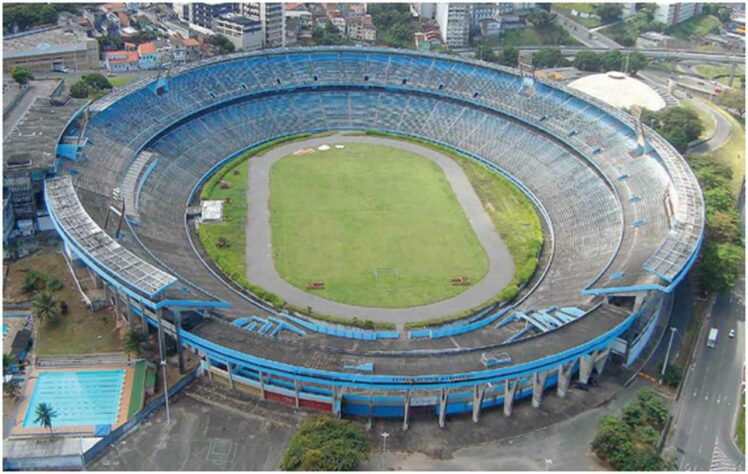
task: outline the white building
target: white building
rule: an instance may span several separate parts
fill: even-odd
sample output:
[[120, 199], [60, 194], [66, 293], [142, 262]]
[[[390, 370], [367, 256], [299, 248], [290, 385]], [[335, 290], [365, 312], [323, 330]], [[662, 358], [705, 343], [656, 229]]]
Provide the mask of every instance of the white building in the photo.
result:
[[263, 42], [263, 48], [269, 48], [284, 47], [286, 35], [285, 10], [285, 3], [277, 3], [253, 2], [251, 3], [238, 3], [237, 7], [240, 14], [246, 17], [260, 22], [262, 26]]
[[702, 3], [685, 3], [663, 2], [656, 2], [657, 8], [654, 16], [654, 20], [671, 26], [676, 25], [691, 18], [692, 17], [701, 13], [702, 7]]
[[436, 20], [439, 26], [442, 41], [451, 48], [463, 48], [469, 46], [469, 37], [471, 16], [470, 15], [470, 4], [458, 3], [438, 3], [436, 7]]
[[410, 3], [411, 11], [421, 19], [431, 20], [435, 19], [436, 9], [436, 3], [427, 3]]
[[229, 14], [213, 19], [213, 30], [217, 33], [222, 35], [232, 42], [237, 50], [252, 51], [262, 49], [263, 45], [263, 37], [262, 26], [259, 21], [253, 20], [240, 15], [233, 14]]

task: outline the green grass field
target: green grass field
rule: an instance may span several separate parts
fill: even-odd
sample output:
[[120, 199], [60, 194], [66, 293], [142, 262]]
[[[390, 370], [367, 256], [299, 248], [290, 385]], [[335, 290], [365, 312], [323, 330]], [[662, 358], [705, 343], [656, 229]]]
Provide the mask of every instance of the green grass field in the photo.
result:
[[685, 100], [681, 101], [681, 106], [686, 109], [690, 110], [698, 116], [700, 121], [704, 127], [702, 133], [699, 138], [705, 138], [711, 136], [714, 132], [716, 128], [716, 123], [713, 117], [704, 111], [700, 108], [688, 101]]
[[274, 164], [270, 173], [271, 193], [270, 203], [274, 259], [278, 273], [290, 283], [302, 289], [311, 281], [325, 282], [325, 289], [313, 292], [328, 299], [355, 305], [382, 307], [411, 307], [445, 299], [464, 291], [467, 287], [450, 285], [450, 278], [466, 276], [473, 282], [481, 280], [487, 272], [487, 257], [440, 167], [422, 156], [399, 149], [378, 145], [350, 144], [344, 148], [285, 157]]
[[735, 196], [739, 195], [742, 181], [745, 175], [745, 129], [743, 124], [721, 108], [714, 105], [710, 102], [705, 101], [705, 103], [724, 116], [732, 124], [732, 132], [726, 144], [710, 154], [716, 161], [726, 164], [733, 170], [733, 175], [731, 185], [731, 189]]

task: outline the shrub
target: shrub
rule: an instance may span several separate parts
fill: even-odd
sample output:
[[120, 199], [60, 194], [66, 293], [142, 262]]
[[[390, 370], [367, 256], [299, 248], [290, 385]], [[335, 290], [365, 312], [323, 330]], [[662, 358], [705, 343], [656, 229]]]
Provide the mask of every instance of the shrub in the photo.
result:
[[501, 290], [499, 294], [499, 300], [502, 302], [508, 302], [512, 300], [519, 293], [519, 289], [516, 283], [508, 286]]
[[368, 457], [369, 443], [363, 434], [362, 430], [351, 422], [346, 420], [339, 420], [326, 415], [320, 415], [314, 418], [305, 420], [301, 425], [298, 431], [292, 436], [288, 446], [284, 452], [280, 465], [280, 470], [291, 471], [356, 471], [360, 462]]

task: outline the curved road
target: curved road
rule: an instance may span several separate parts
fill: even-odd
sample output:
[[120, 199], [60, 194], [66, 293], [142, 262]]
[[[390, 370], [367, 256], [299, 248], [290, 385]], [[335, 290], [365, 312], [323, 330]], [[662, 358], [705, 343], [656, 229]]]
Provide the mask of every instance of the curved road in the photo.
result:
[[[514, 273], [514, 264], [510, 253], [498, 234], [491, 219], [462, 169], [455, 161], [431, 149], [412, 143], [378, 137], [360, 136], [347, 136], [338, 134], [284, 145], [252, 158], [249, 166], [248, 207], [246, 255], [247, 280], [276, 294], [293, 305], [301, 307], [311, 306], [314, 311], [333, 316], [349, 318], [354, 317], [368, 319], [378, 322], [392, 322], [400, 325], [405, 322], [431, 319], [456, 314], [480, 305], [495, 297], [499, 291], [511, 281]], [[269, 203], [270, 191], [269, 175], [271, 166], [281, 158], [303, 148], [315, 148], [324, 144], [332, 145], [345, 143], [364, 143], [390, 146], [419, 154], [431, 160], [441, 167], [488, 257], [489, 267], [486, 276], [476, 284], [460, 294], [449, 299], [421, 306], [399, 309], [356, 306], [332, 301], [306, 292], [285, 281], [276, 271], [273, 260]]]

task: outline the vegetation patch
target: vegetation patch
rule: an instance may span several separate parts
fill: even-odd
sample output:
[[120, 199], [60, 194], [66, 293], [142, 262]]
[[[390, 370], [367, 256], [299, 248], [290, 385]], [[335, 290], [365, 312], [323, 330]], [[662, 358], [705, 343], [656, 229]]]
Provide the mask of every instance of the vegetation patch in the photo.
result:
[[283, 454], [279, 469], [285, 471], [357, 471], [360, 462], [367, 459], [369, 451], [369, 442], [364, 435], [362, 429], [351, 421], [336, 419], [328, 415], [319, 415], [303, 421], [297, 432], [293, 434], [286, 449]]
[[611, 416], [603, 417], [598, 426], [598, 432], [592, 443], [592, 450], [599, 458], [609, 463], [614, 470], [636, 471], [661, 471], [674, 469], [675, 458], [662, 459], [658, 454], [656, 448], [669, 411], [667, 406], [660, 396], [648, 389], [642, 389], [637, 394], [637, 400], [624, 406], [619, 417]]
[[[476, 163], [471, 159], [447, 147], [411, 137], [404, 137], [371, 130], [365, 134], [409, 141], [431, 148], [452, 158], [462, 167], [508, 249], [515, 264], [515, 275], [513, 281], [499, 292], [496, 298], [500, 302], [506, 303], [514, 299], [522, 287], [529, 282], [538, 265], [538, 256], [543, 244], [543, 236], [541, 223], [533, 205], [526, 195], [504, 177], [487, 168]], [[472, 309], [470, 312], [436, 319], [407, 323], [405, 328], [418, 328], [455, 321], [476, 312]]]
[[[275, 163], [270, 170], [270, 204], [274, 263], [279, 274], [292, 285], [331, 300], [360, 306], [397, 308], [417, 306], [449, 298], [463, 292], [487, 274], [488, 258], [443, 171], [437, 164], [416, 153], [388, 146], [352, 143], [324, 151], [314, 150], [302, 155], [288, 155]], [[450, 281], [456, 278], [465, 278], [466, 285], [455, 285]], [[320, 288], [308, 290], [313, 283], [319, 283]]]
[[342, 324], [367, 329], [394, 329], [395, 325], [391, 323], [376, 323], [370, 320], [337, 318], [313, 312], [309, 313], [306, 308], [293, 307], [275, 294], [248, 282], [246, 278], [246, 242], [245, 238], [247, 205], [246, 196], [249, 158], [285, 142], [309, 138], [310, 134], [300, 134], [273, 141], [248, 151], [235, 159], [208, 179], [201, 189], [200, 198], [204, 200], [224, 200], [223, 216], [224, 221], [220, 223], [203, 224], [197, 229], [202, 246], [221, 271], [239, 285], [258, 297], [279, 308], [285, 307], [334, 324]]
[[[688, 110], [697, 116], [703, 127], [702, 132], [699, 136], [700, 139], [705, 139], [711, 136], [716, 131], [716, 121], [712, 116], [691, 102], [686, 100], [682, 100], [681, 105], [684, 109]], [[694, 100], [700, 100], [699, 98]]]

